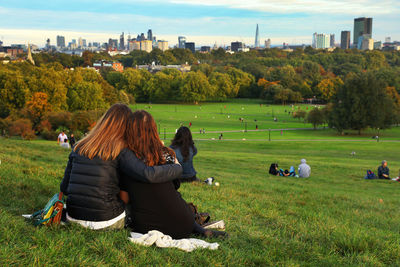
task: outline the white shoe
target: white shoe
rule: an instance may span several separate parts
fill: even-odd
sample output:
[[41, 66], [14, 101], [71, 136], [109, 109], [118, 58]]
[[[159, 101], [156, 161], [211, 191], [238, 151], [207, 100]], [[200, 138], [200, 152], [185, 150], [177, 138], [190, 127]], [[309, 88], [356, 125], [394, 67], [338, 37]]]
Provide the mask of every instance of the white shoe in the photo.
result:
[[225, 224], [224, 220], [220, 220], [218, 221], [210, 222], [203, 225], [202, 226], [203, 228], [208, 229], [216, 229], [225, 230]]

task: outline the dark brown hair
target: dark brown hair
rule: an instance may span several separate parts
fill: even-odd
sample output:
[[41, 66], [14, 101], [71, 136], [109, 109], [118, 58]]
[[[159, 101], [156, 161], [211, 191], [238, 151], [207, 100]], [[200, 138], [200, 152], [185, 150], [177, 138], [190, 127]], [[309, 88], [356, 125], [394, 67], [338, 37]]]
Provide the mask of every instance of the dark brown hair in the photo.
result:
[[173, 140], [172, 139], [171, 147], [175, 148], [179, 148], [184, 159], [184, 161], [187, 161], [189, 156], [189, 148], [191, 147], [194, 152], [194, 143], [192, 137], [192, 135], [190, 129], [184, 126], [183, 126], [178, 129], [178, 130]]
[[144, 161], [146, 165], [151, 166], [157, 165], [161, 165], [166, 163], [165, 153], [167, 153], [174, 157], [176, 156], [173, 150], [165, 147], [163, 143], [160, 139], [157, 131], [157, 127], [155, 122], [152, 116], [147, 112], [143, 110], [138, 110], [133, 113], [130, 120], [129, 120], [126, 134], [128, 148], [132, 150], [136, 155], [140, 159]]

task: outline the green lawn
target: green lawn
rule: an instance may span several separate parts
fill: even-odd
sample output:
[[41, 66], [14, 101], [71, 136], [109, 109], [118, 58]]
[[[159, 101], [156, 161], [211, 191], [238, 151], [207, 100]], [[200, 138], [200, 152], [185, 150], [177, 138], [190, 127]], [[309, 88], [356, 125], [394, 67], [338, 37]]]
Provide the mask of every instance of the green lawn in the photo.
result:
[[[288, 139], [292, 140], [329, 139], [371, 140], [378, 132], [372, 129], [363, 130], [361, 137], [356, 131], [346, 130], [344, 136], [339, 136], [335, 130], [321, 127], [316, 131], [312, 133], [312, 125], [301, 120], [296, 119], [292, 117], [293, 111], [300, 109], [309, 111], [315, 106], [301, 104], [284, 106], [280, 105], [271, 105], [265, 104], [257, 100], [243, 99], [236, 99], [229, 102], [217, 103], [205, 103], [200, 105], [164, 104], [136, 104], [131, 106], [133, 110], [138, 109], [144, 109], [152, 114], [157, 122], [161, 138], [172, 139], [176, 129], [182, 125], [189, 126], [190, 121], [192, 124], [191, 130], [195, 139], [217, 139], [222, 131], [224, 139], [248, 139], [262, 140], [269, 139], [269, 134], [268, 130], [271, 129], [271, 140], [277, 140]], [[395, 127], [391, 129], [378, 131], [382, 140], [400, 140], [400, 127]], [[207, 134], [200, 134], [200, 129], [204, 129]], [[255, 131], [257, 124], [259, 131]], [[243, 118], [243, 123], [238, 119]], [[285, 131], [285, 129], [291, 129], [291, 131]], [[284, 129], [281, 136], [281, 129]], [[273, 118], [277, 118], [276, 123]]]
[[[375, 169], [382, 159], [388, 159], [393, 175], [400, 168], [397, 143], [371, 142], [220, 142], [197, 141], [199, 153], [195, 160], [195, 164], [201, 178], [213, 176], [221, 183], [220, 188], [199, 184], [184, 184], [180, 190], [186, 200], [196, 203], [202, 211], [209, 211], [214, 219], [225, 219], [231, 239], [219, 241], [221, 247], [216, 251], [203, 250], [187, 253], [174, 249], [147, 248], [129, 243], [127, 231], [112, 232], [92, 231], [71, 225], [57, 228], [33, 227], [19, 215], [32, 212], [42, 207], [57, 190], [67, 161], [68, 151], [61, 149], [53, 142], [0, 139], [0, 241], [0, 262], [4, 265], [64, 265], [107, 266], [124, 265], [147, 266], [152, 265], [175, 266], [241, 266], [290, 265], [337, 266], [360, 265], [380, 266], [400, 264], [400, 233], [399, 195], [400, 183], [386, 180], [362, 180], [367, 168]], [[312, 177], [308, 179], [273, 177], [267, 174], [269, 164], [276, 161], [283, 167], [297, 164], [302, 156], [307, 159], [312, 168]], [[356, 151], [356, 157], [350, 156], [350, 151]]]
[[[150, 110], [161, 127], [161, 137], [165, 126], [167, 146], [179, 124], [193, 123], [193, 131], [199, 153], [194, 162], [201, 179], [213, 176], [221, 183], [220, 188], [203, 184], [185, 184], [179, 189], [185, 199], [198, 205], [200, 211], [208, 211], [214, 219], [224, 219], [230, 236], [228, 240], [209, 240], [221, 243], [217, 251], [199, 250], [189, 253], [174, 249], [147, 248], [128, 242], [128, 231], [91, 231], [72, 225], [51, 228], [32, 226], [19, 215], [33, 212], [43, 207], [52, 195], [57, 192], [67, 161], [69, 151], [61, 148], [54, 142], [40, 140], [30, 141], [0, 138], [0, 266], [49, 265], [86, 266], [317, 266], [400, 266], [400, 183], [386, 180], [363, 180], [367, 168], [375, 171], [381, 160], [388, 159], [392, 177], [399, 173], [400, 127], [380, 132], [382, 142], [373, 141], [371, 137], [375, 131], [367, 131], [360, 137], [350, 130], [346, 136], [338, 136], [334, 130], [284, 130], [281, 135], [280, 128], [311, 128], [311, 124], [305, 124], [290, 117], [287, 113], [291, 106], [260, 106], [258, 101], [242, 100], [226, 103], [212, 103], [199, 105], [175, 105], [161, 105], [152, 105]], [[307, 179], [274, 177], [267, 174], [270, 163], [278, 162], [281, 167], [297, 166], [301, 158], [306, 158], [312, 169], [312, 176]], [[243, 132], [244, 123], [239, 122], [239, 116], [246, 119], [248, 130], [254, 129], [256, 118], [260, 129], [273, 129], [269, 143], [269, 131]], [[219, 131], [233, 131], [239, 132], [224, 132], [224, 141], [210, 141], [211, 137], [218, 140]], [[274, 123], [272, 116], [272, 108], [279, 121]], [[196, 133], [201, 128], [206, 128], [206, 134]], [[131, 108], [143, 108], [148, 105], [139, 104]], [[357, 152], [355, 156], [349, 155], [353, 151]]]

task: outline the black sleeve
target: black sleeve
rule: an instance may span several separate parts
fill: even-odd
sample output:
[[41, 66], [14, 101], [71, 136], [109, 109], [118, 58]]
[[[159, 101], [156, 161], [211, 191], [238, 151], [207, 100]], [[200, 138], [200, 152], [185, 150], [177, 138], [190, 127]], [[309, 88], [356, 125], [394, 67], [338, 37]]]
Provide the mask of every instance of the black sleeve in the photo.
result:
[[75, 152], [71, 152], [69, 156], [69, 160], [64, 173], [64, 177], [62, 181], [61, 182], [60, 187], [60, 191], [64, 193], [64, 195], [67, 195], [67, 190], [70, 178], [71, 168], [72, 170], [73, 153]]
[[122, 151], [119, 157], [119, 167], [122, 174], [128, 178], [133, 179], [140, 182], [151, 183], [161, 183], [173, 180], [181, 176], [182, 172], [182, 168], [180, 164], [171, 164], [159, 166], [152, 166], [152, 167], [145, 165], [143, 161], [137, 158], [135, 154], [129, 149], [124, 149], [126, 150]]
[[380, 165], [378, 168], [378, 177], [381, 177], [382, 175], [382, 169]]

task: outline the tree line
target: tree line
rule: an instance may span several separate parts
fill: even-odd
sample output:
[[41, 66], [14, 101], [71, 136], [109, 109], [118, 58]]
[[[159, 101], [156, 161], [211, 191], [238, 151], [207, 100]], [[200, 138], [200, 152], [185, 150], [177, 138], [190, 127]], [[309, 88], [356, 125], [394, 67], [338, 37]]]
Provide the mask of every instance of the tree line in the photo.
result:
[[[304, 50], [300, 49], [290, 53], [277, 49], [253, 50], [249, 52], [230, 54], [221, 49], [214, 50], [210, 53], [192, 53], [186, 49], [173, 49], [163, 52], [155, 48], [151, 53], [140, 51], [134, 51], [129, 54], [112, 57], [105, 53], [92, 53], [86, 50], [81, 57], [57, 53], [41, 53], [33, 55], [37, 66], [33, 66], [26, 62], [0, 65], [0, 115], [3, 132], [11, 127], [5, 121], [9, 122], [21, 118], [31, 123], [31, 127], [36, 134], [45, 130], [55, 130], [64, 125], [49, 126], [49, 116], [67, 111], [71, 119], [75, 113], [103, 110], [115, 102], [129, 103], [140, 102], [177, 102], [194, 103], [204, 101], [222, 101], [228, 98], [244, 97], [249, 98], [260, 98], [266, 101], [284, 104], [301, 102], [305, 99], [311, 98], [327, 104], [325, 110], [320, 115], [325, 117], [322, 121], [341, 132], [345, 129], [385, 128], [399, 121], [400, 63], [400, 52], [362, 51], [337, 49], [333, 52], [321, 51], [308, 47]], [[145, 70], [133, 68], [137, 65], [154, 63], [159, 64], [191, 64], [191, 72], [183, 73], [175, 69], [165, 69], [154, 74]], [[100, 59], [117, 60], [123, 63], [125, 70], [121, 73], [108, 68], [101, 69], [100, 73], [85, 67], [92, 66], [93, 62]], [[81, 131], [86, 131], [92, 122], [88, 122]]]

